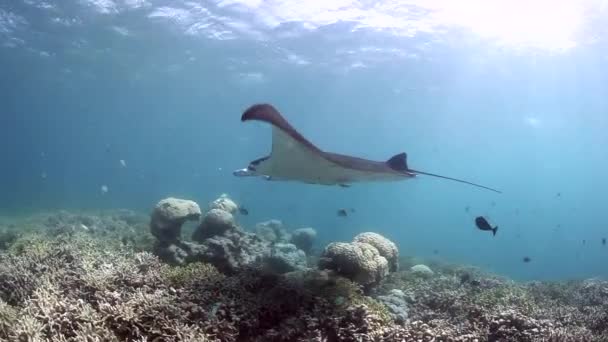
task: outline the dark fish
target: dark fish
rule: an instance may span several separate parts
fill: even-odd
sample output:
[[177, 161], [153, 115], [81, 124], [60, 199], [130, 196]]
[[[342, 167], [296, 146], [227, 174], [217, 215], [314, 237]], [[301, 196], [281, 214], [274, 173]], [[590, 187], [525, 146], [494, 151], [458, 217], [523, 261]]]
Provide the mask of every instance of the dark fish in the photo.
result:
[[241, 215], [247, 216], [249, 213], [247, 209], [244, 207], [240, 206], [239, 205], [238, 210]]
[[493, 232], [493, 236], [495, 236], [498, 228], [498, 226], [494, 227], [491, 227], [491, 226], [488, 222], [483, 216], [478, 216], [475, 220], [476, 225], [478, 229], [486, 231], [491, 231]]
[[558, 192], [556, 195], [556, 197], [561, 197], [561, 192]]
[[582, 244], [585, 245], [586, 244], [586, 240], [582, 240]]
[[602, 240], [602, 245], [604, 245], [605, 247], [606, 243], [606, 238], [604, 238], [606, 237], [602, 238], [601, 242]]
[[439, 252], [436, 248], [434, 251], [433, 249], [433, 254], [437, 255]]
[[337, 211], [337, 215], [341, 217], [345, 217], [348, 216], [348, 213], [355, 213], [355, 209], [354, 208], [350, 208], [348, 209], [342, 208]]
[[529, 263], [531, 260], [531, 258], [527, 256], [526, 255], [523, 259], [524, 264], [525, 263]]

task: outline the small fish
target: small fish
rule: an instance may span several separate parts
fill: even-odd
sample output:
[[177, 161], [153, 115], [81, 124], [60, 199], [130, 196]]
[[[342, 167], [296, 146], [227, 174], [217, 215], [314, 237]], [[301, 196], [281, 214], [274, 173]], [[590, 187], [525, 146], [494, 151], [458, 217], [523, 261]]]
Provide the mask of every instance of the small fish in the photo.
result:
[[100, 189], [102, 194], [106, 194], [109, 190], [108, 186], [106, 185], [102, 185]]
[[239, 205], [238, 210], [241, 215], [247, 216], [249, 213], [247, 209], [244, 207], [240, 206]]
[[493, 236], [495, 236], [498, 228], [498, 226], [494, 227], [491, 227], [491, 226], [488, 222], [483, 216], [480, 216], [475, 219], [475, 223], [478, 229], [486, 231], [491, 231], [493, 232]]
[[582, 240], [582, 244], [585, 245], [586, 244], [586, 240]]
[[604, 245], [605, 247], [606, 243], [606, 238], [605, 237], [601, 239], [602, 245]]
[[339, 209], [337, 212], [337, 216], [341, 217], [345, 217], [348, 216], [348, 212], [344, 209]]
[[120, 162], [121, 167], [126, 168], [127, 166], [126, 161], [122, 159], [118, 162]]
[[496, 202], [494, 201], [492, 201], [491, 204], [492, 207], [495, 207], [496, 206]]
[[41, 174], [41, 178], [44, 179], [48, 178], [47, 177], [47, 176], [46, 172], [42, 172]]
[[436, 248], [434, 251], [433, 249], [433, 254], [437, 255], [439, 252]]
[[465, 212], [469, 213], [470, 209], [470, 206], [467, 205], [465, 208]]
[[525, 263], [529, 263], [531, 260], [531, 258], [527, 256], [526, 255], [523, 259], [524, 264]]
[[561, 192], [558, 192], [555, 197], [561, 197]]
[[357, 212], [356, 211], [354, 208], [350, 208], [350, 212], [353, 213]]

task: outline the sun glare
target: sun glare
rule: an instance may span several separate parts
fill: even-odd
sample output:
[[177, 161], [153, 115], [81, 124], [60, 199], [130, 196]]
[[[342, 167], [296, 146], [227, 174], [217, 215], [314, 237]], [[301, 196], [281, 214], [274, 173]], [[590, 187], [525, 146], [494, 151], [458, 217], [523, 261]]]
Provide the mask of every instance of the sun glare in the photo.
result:
[[590, 5], [589, 1], [580, 0], [558, 1], [536, 0], [527, 1], [521, 0], [466, 0], [457, 2], [449, 1], [442, 1], [441, 5], [434, 8], [437, 15], [442, 22], [467, 28], [482, 37], [496, 40], [502, 44], [515, 47], [533, 47], [552, 50], [562, 50], [574, 47], [582, 26], [586, 10]]

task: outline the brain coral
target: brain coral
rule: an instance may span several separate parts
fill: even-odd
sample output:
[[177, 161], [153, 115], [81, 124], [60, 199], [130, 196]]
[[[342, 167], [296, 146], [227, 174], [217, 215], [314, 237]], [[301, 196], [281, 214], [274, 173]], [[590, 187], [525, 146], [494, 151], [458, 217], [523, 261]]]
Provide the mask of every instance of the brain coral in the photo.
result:
[[372, 285], [378, 283], [382, 278], [388, 274], [388, 262], [378, 251], [375, 247], [366, 243], [356, 242], [350, 243], [336, 242], [330, 244], [325, 248], [319, 261], [319, 267], [322, 268], [335, 270], [340, 274], [354, 281], [363, 285]]
[[375, 247], [381, 255], [387, 259], [389, 266], [389, 271], [394, 272], [398, 270], [398, 266], [399, 252], [396, 244], [391, 241], [383, 236], [377, 233], [371, 232], [365, 232], [355, 236], [353, 241], [356, 242], [366, 243], [371, 245]]

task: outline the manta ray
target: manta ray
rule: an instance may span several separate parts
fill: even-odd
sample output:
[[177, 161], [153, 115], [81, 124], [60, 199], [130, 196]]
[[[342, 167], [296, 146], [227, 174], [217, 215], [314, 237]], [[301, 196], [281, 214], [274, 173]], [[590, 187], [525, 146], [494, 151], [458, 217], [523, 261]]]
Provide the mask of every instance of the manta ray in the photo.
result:
[[398, 181], [410, 179], [420, 175], [436, 177], [470, 185], [499, 193], [500, 191], [489, 187], [463, 180], [412, 169], [408, 166], [406, 153], [400, 153], [385, 161], [374, 161], [353, 156], [334, 153], [324, 151], [308, 140], [293, 127], [272, 104], [254, 104], [243, 112], [241, 122], [252, 121], [260, 121], [272, 125], [272, 144], [271, 153], [267, 156], [251, 161], [247, 167], [233, 172], [237, 177], [258, 176], [263, 177], [268, 180], [279, 181], [296, 181], [311, 184], [349, 186], [354, 183], [382, 181]]

